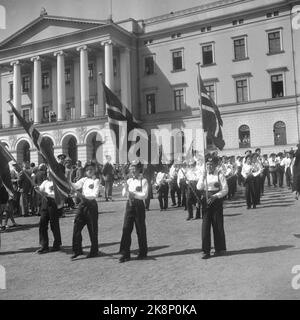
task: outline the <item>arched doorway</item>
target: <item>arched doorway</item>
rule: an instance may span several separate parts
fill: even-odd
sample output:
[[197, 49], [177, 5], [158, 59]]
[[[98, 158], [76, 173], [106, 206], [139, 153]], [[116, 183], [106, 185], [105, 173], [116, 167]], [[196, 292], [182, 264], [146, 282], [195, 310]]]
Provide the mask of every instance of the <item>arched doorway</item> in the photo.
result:
[[250, 129], [248, 125], [244, 125], [240, 126], [238, 131], [239, 139], [239, 148], [247, 148], [251, 147], [250, 134]]
[[273, 133], [274, 131], [274, 144], [277, 145], [285, 145], [287, 144], [286, 135], [286, 126], [284, 122], [280, 121], [279, 121], [274, 124]]
[[89, 134], [86, 140], [87, 152], [87, 160], [91, 160], [96, 161], [100, 163], [103, 163], [103, 148], [100, 148], [100, 146], [104, 144], [103, 138], [100, 134], [96, 132], [93, 132]]
[[30, 162], [30, 144], [25, 140], [21, 140], [17, 145], [16, 152], [17, 150], [17, 162], [21, 164], [22, 163], [26, 161], [26, 162]]
[[73, 135], [68, 135], [63, 139], [62, 146], [63, 153], [67, 155], [67, 156], [71, 158], [73, 164], [75, 164], [78, 159], [78, 155], [77, 140]]

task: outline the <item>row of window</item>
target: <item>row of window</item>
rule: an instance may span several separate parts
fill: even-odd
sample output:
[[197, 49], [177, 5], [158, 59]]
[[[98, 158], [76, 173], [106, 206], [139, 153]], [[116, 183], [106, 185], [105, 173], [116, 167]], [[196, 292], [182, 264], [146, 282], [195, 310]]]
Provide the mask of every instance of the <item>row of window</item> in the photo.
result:
[[[273, 128], [274, 140], [274, 145], [285, 145], [287, 144], [286, 133], [286, 126], [284, 122], [280, 121], [279, 121], [274, 124]], [[243, 125], [239, 127], [238, 132], [239, 144], [239, 148], [251, 148], [250, 129], [248, 125]]]
[[[41, 123], [55, 122], [57, 120], [55, 112], [52, 111], [49, 106], [43, 106], [42, 111], [42, 116]], [[65, 120], [76, 120], [75, 107], [74, 103], [70, 102], [66, 102], [65, 113]], [[95, 99], [93, 96], [89, 101], [89, 111], [88, 116], [91, 117], [97, 116], [97, 112], [96, 108]], [[28, 107], [22, 109], [22, 117], [28, 122], [32, 122], [31, 109], [32, 108]], [[13, 127], [14, 117], [14, 116], [11, 112], [10, 117], [10, 127]]]
[[[268, 47], [268, 55], [277, 54], [283, 52], [282, 37], [282, 29], [267, 31]], [[233, 55], [234, 61], [238, 61], [248, 59], [247, 34], [242, 36], [233, 38]], [[215, 44], [216, 43], [212, 42], [201, 44], [202, 66], [207, 66], [215, 64]], [[184, 70], [184, 48], [180, 48], [171, 51], [172, 59], [172, 71], [175, 72]], [[151, 54], [144, 57], [144, 71], [145, 75], [150, 75], [155, 74], [155, 54]]]
[[[236, 103], [250, 102], [249, 81], [248, 77], [244, 79], [235, 79]], [[284, 74], [275, 74], [270, 76], [271, 84], [271, 88], [272, 98], [277, 98], [285, 96], [284, 89]], [[177, 88], [173, 90], [173, 102], [174, 110], [177, 111], [183, 110], [185, 107], [185, 88]], [[146, 114], [152, 114], [156, 113], [156, 93], [150, 92], [145, 95], [146, 107]], [[212, 82], [204, 84], [207, 91], [211, 98], [216, 102], [216, 97], [215, 82]]]
[[[22, 78], [22, 93], [28, 93], [30, 92], [31, 84], [31, 77], [28, 75], [23, 75]], [[46, 89], [50, 87], [50, 72], [47, 71], [42, 73], [42, 80], [41, 78], [42, 84], [42, 89]], [[65, 68], [65, 84], [70, 86], [71, 82], [71, 68]], [[94, 64], [89, 64], [88, 67], [88, 78], [91, 80], [95, 79], [94, 78]], [[10, 99], [14, 98], [13, 97], [13, 84], [11, 81], [9, 84], [9, 89]]]

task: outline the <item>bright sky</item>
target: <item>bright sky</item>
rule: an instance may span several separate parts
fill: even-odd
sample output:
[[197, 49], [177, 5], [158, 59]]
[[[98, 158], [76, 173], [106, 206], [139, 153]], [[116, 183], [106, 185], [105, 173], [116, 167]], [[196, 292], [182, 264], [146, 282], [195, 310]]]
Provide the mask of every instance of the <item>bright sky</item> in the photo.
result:
[[[42, 7], [45, 8], [49, 15], [53, 15], [95, 19], [107, 19], [110, 11], [110, 0], [0, 0], [0, 5], [4, 6], [6, 10], [6, 29], [0, 29], [0, 41], [1, 41], [27, 24], [39, 16]], [[138, 20], [168, 13], [174, 11], [185, 9], [200, 5], [206, 3], [212, 2], [217, 0], [129, 0], [113, 0], [113, 20], [116, 21], [122, 20], [130, 17]]]

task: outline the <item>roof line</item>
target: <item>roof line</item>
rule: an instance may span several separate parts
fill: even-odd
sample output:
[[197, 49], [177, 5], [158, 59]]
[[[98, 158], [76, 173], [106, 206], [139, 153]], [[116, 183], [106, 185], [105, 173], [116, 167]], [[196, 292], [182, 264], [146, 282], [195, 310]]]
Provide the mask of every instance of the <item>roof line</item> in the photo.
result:
[[40, 22], [44, 20], [52, 20], [69, 21], [82, 23], [93, 24], [102, 25], [107, 23], [107, 21], [105, 20], [100, 20], [84, 19], [80, 18], [64, 17], [48, 15], [41, 15], [29, 23], [24, 27], [20, 29], [7, 38], [3, 40], [0, 44], [0, 47], [10, 42], [11, 40], [27, 31], [29, 29], [33, 26]]

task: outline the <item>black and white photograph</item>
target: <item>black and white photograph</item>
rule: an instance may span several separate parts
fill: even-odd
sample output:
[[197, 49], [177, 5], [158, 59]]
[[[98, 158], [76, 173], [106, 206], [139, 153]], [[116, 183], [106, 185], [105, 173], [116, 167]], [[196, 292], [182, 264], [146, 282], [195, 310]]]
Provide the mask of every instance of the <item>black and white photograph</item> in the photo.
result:
[[[201, 308], [196, 302], [211, 300], [300, 300], [300, 0], [0, 0], [0, 300], [101, 300], [105, 306], [97, 308], [98, 316], [110, 318], [148, 316], [199, 316]], [[138, 307], [138, 302], [146, 301], [147, 308]]]

